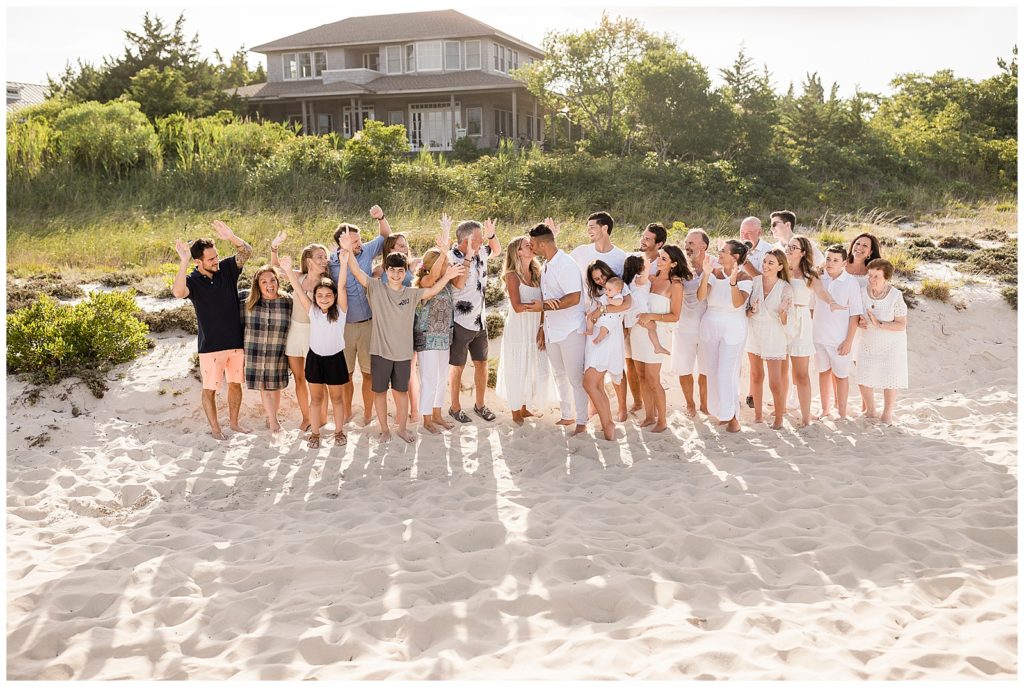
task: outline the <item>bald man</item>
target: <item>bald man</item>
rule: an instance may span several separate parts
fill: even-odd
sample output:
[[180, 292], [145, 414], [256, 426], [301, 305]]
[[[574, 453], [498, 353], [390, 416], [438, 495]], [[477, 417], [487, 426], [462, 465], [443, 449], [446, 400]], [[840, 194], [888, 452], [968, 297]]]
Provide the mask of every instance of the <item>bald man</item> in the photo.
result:
[[759, 218], [751, 216], [741, 221], [740, 228], [740, 240], [748, 244], [750, 248], [745, 261], [743, 267], [752, 278], [760, 275], [765, 255], [772, 249], [772, 245], [762, 238], [762, 224]]

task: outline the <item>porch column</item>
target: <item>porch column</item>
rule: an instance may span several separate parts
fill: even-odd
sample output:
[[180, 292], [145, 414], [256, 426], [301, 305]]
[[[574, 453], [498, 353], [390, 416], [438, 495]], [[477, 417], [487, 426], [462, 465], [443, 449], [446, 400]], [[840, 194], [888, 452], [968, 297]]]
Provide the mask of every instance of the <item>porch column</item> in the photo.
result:
[[450, 132], [451, 136], [449, 148], [453, 148], [456, 141], [456, 131], [457, 127], [456, 118], [456, 108], [454, 95], [453, 92], [450, 96], [451, 122], [451, 130]]
[[355, 97], [351, 97], [350, 100], [350, 120], [349, 122], [350, 126], [349, 133], [350, 137], [354, 136], [356, 132], [356, 118], [357, 108], [356, 101]]
[[363, 130], [362, 109], [362, 102], [361, 98], [357, 99], [357, 100], [355, 121], [359, 123], [358, 129], [359, 131]]
[[512, 90], [512, 127], [511, 136], [513, 141], [518, 141], [518, 124], [517, 95], [517, 90]]
[[301, 102], [302, 114], [302, 128], [301, 135], [308, 135], [307, 108], [307, 104], [306, 100], [302, 100]]
[[533, 125], [532, 138], [541, 142], [543, 142], [543, 133], [542, 131], [543, 127], [538, 118], [538, 105], [536, 97], [534, 97], [533, 108]]
[[318, 123], [316, 118], [315, 105], [315, 101], [309, 101], [309, 108], [310, 128], [309, 130], [312, 135], [318, 135]]

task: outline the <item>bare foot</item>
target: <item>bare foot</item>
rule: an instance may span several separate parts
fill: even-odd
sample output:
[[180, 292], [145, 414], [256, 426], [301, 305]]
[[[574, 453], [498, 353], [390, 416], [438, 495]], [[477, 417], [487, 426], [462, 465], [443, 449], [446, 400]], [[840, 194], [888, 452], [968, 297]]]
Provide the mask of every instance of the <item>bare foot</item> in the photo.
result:
[[226, 437], [220, 429], [211, 430], [210, 434], [217, 440], [226, 440]]
[[782, 429], [783, 427], [783, 422], [781, 418], [777, 418], [774, 423], [770, 425], [771, 429], [776, 430]]
[[582, 424], [577, 424], [574, 431], [573, 430], [572, 437], [586, 432], [586, 425]]
[[667, 424], [659, 422], [653, 427], [652, 427], [650, 431], [655, 433], [659, 433], [663, 432], [667, 430]]
[[863, 417], [870, 418], [874, 419], [878, 417], [878, 412], [874, 409], [869, 409], [862, 413]]
[[378, 436], [379, 443], [383, 444], [388, 443], [391, 439], [391, 432], [386, 430], [379, 433]]
[[244, 434], [248, 434], [252, 432], [244, 428], [240, 424], [237, 423], [229, 425], [233, 432]]
[[625, 422], [627, 419], [627, 413], [625, 409], [622, 409], [615, 417], [616, 422]]
[[656, 354], [663, 355], [670, 355], [671, 351], [660, 345], [657, 345], [654, 350]]
[[739, 432], [741, 428], [738, 420], [735, 416], [733, 419], [729, 421], [726, 427], [726, 430], [731, 433]]
[[436, 415], [431, 418], [432, 423], [435, 425], [439, 425], [446, 430], [450, 430], [453, 428], [453, 424], [444, 418], [438, 415]]
[[602, 432], [605, 440], [609, 441], [613, 441], [615, 436], [614, 426], [610, 428], [606, 428], [602, 427]]
[[763, 415], [759, 414], [755, 414], [754, 423], [759, 424], [764, 422]]
[[520, 413], [523, 418], [530, 417], [535, 417], [535, 415], [527, 409], [523, 408], [520, 412]]
[[440, 433], [440, 428], [436, 427], [432, 420], [424, 419], [422, 425], [422, 429], [431, 434], [435, 435]]
[[823, 409], [820, 413], [813, 415], [814, 419], [821, 420], [830, 417], [832, 412], [830, 409]]
[[282, 429], [280, 424], [276, 418], [268, 420], [268, 425], [270, 430], [275, 433]]
[[300, 432], [304, 432], [310, 429], [311, 423], [309, 419], [304, 417], [300, 421], [299, 426]]
[[362, 425], [360, 425], [364, 427], [367, 426], [371, 423], [372, 419], [370, 415], [365, 415], [364, 413], [362, 420]]
[[398, 436], [402, 439], [408, 443], [414, 443], [415, 439], [414, 435], [406, 429], [401, 429], [396, 431], [397, 436]]
[[708, 408], [704, 405], [703, 404], [700, 408], [700, 412], [705, 415], [710, 415]]
[[696, 417], [697, 410], [695, 405], [687, 405], [685, 412], [686, 416], [692, 418]]
[[639, 424], [641, 428], [649, 426], [655, 424], [656, 420], [652, 417], [648, 416]]
[[575, 421], [570, 419], [563, 419], [556, 422], [556, 425], [563, 426], [571, 426], [575, 424]]
[[635, 413], [639, 412], [643, 409], [643, 405], [640, 403], [634, 403], [629, 409], [630, 414], [631, 413]]
[[883, 413], [879, 419], [882, 425], [890, 426], [894, 424], [893, 413]]

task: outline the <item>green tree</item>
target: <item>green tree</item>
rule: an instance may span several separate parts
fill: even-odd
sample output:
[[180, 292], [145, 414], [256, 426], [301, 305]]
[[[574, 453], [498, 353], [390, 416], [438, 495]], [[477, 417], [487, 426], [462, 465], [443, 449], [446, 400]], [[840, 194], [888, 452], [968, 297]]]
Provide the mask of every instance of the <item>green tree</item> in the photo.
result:
[[598, 27], [577, 33], [565, 32], [548, 32], [544, 39], [545, 59], [531, 64], [517, 71], [516, 76], [525, 80], [530, 91], [549, 109], [565, 111], [571, 122], [582, 125], [592, 152], [622, 152], [627, 148], [630, 138], [628, 114], [630, 107], [626, 82], [626, 72], [630, 65], [641, 60], [647, 51], [667, 43], [667, 39], [647, 32], [637, 20], [623, 17], [612, 19], [603, 14]]
[[759, 73], [755, 68], [754, 63], [742, 47], [731, 66], [718, 72], [725, 83], [721, 92], [725, 103], [732, 113], [729, 135], [731, 142], [725, 156], [743, 162], [763, 161], [769, 154], [774, 139], [774, 128], [778, 122], [778, 98], [771, 86], [769, 73], [766, 68]]
[[56, 119], [54, 127], [60, 134], [59, 144], [63, 157], [74, 166], [94, 174], [101, 171], [111, 177], [121, 177], [130, 169], [149, 164], [160, 165], [160, 148], [156, 131], [134, 101], [115, 101], [105, 104], [89, 102], [76, 105], [62, 111]]
[[129, 92], [133, 100], [139, 103], [142, 110], [151, 120], [178, 112], [189, 112], [193, 110], [194, 101], [188, 94], [187, 84], [183, 75], [176, 69], [169, 67], [158, 69], [154, 67], [146, 67], [132, 77]]

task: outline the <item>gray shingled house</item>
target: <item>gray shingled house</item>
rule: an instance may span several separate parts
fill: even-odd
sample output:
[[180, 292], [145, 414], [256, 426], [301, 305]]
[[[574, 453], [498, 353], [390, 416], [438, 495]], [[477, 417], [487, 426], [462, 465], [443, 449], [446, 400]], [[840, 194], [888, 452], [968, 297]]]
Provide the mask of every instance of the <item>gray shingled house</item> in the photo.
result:
[[252, 110], [271, 121], [300, 123], [306, 133], [337, 132], [347, 138], [358, 132], [368, 118], [406, 126], [412, 150], [449, 151], [455, 140], [467, 136], [479, 147], [494, 147], [503, 139], [543, 141], [543, 114], [535, 98], [509, 72], [543, 57], [542, 50], [454, 10], [448, 10], [348, 18], [253, 47], [252, 51], [266, 55], [268, 82], [239, 88], [236, 92], [247, 99]]

